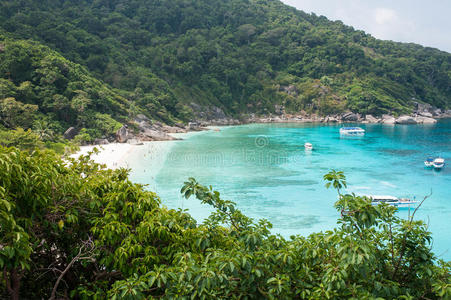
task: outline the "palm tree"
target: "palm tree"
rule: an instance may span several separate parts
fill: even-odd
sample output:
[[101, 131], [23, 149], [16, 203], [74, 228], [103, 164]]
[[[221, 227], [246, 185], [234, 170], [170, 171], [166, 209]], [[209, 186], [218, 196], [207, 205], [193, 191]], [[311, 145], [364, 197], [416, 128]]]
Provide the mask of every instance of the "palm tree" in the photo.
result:
[[33, 131], [38, 135], [41, 140], [45, 141], [53, 139], [53, 137], [54, 133], [52, 129], [49, 128], [49, 123], [43, 120], [40, 120], [36, 122], [35, 123], [33, 127]]

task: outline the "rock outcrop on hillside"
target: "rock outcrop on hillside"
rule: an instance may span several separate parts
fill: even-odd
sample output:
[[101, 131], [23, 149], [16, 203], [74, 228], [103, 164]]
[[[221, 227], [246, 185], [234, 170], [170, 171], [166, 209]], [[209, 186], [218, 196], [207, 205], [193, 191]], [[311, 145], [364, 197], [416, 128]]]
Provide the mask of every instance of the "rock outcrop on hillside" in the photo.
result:
[[377, 123], [381, 122], [381, 120], [369, 114], [370, 115], [366, 115], [365, 117], [365, 121], [367, 121], [369, 123]]
[[405, 115], [398, 117], [395, 121], [396, 124], [417, 124], [417, 123], [414, 117], [406, 115]]
[[186, 132], [187, 130], [183, 128], [177, 127], [168, 126], [163, 124], [159, 122], [153, 122], [148, 118], [144, 115], [140, 114], [134, 118], [134, 123], [139, 131], [133, 134], [134, 138], [138, 139], [142, 141], [156, 141], [173, 140], [177, 139], [167, 133], [175, 133]]
[[70, 140], [74, 138], [77, 134], [78, 133], [76, 129], [74, 127], [70, 127], [64, 132], [63, 136], [64, 138]]
[[127, 125], [123, 125], [116, 133], [116, 140], [120, 143], [124, 143], [128, 141], [129, 135]]

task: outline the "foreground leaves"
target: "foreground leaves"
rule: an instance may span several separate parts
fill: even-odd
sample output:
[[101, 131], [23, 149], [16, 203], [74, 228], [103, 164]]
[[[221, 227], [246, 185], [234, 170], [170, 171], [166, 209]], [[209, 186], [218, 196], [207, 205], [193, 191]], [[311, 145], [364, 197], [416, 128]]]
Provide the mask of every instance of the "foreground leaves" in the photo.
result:
[[[271, 224], [264, 220], [255, 221], [247, 217], [230, 201], [222, 199], [220, 193], [202, 185], [192, 178], [185, 183], [181, 191], [186, 198], [196, 197], [203, 203], [211, 206], [216, 210], [200, 225], [185, 211], [167, 209], [161, 205], [158, 196], [129, 181], [126, 170], [106, 170], [91, 161], [88, 156], [75, 160], [64, 161], [53, 153], [44, 151], [22, 152], [13, 148], [0, 148], [0, 266], [2, 270], [0, 296], [15, 298], [137, 299], [163, 298], [168, 299], [263, 299], [341, 299], [345, 298], [362, 299], [446, 299], [450, 297], [450, 263], [436, 260], [430, 249], [431, 237], [424, 223], [412, 219], [404, 220], [397, 217], [392, 206], [372, 206], [368, 199], [349, 195], [340, 195], [335, 205], [342, 215], [335, 230], [311, 234], [307, 237], [296, 236], [288, 240], [270, 233]], [[344, 174], [336, 172], [325, 178], [342, 182], [333, 186], [339, 189], [345, 181]]]

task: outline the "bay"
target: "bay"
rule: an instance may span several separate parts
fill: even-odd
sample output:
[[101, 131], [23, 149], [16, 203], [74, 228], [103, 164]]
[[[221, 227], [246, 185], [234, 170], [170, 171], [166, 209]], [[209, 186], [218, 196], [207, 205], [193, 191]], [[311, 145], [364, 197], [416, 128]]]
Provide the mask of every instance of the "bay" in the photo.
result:
[[[451, 158], [451, 120], [442, 120], [434, 125], [402, 125], [358, 124], [367, 131], [363, 138], [344, 138], [339, 136], [339, 128], [344, 125], [308, 124], [255, 124], [227, 127], [190, 135], [184, 140], [175, 142], [164, 156], [158, 158], [160, 166], [155, 169], [143, 159], [136, 157], [130, 163], [132, 180], [145, 184], [159, 195], [166, 207], [188, 209], [189, 213], [200, 222], [209, 215], [211, 209], [193, 198], [187, 200], [182, 198], [179, 191], [186, 179], [194, 176], [202, 185], [211, 185], [216, 190], [220, 191], [223, 198], [234, 201], [245, 214], [256, 219], [266, 218], [274, 225], [272, 231], [286, 237], [298, 234], [303, 235], [331, 229], [337, 226], [338, 213], [333, 206], [337, 198], [336, 192], [325, 188], [322, 176], [333, 169], [343, 171], [347, 177], [348, 187], [346, 191], [358, 194], [380, 194], [421, 199], [432, 192], [416, 215], [416, 219], [425, 220], [433, 236], [433, 248], [437, 256], [451, 261], [451, 166], [445, 167], [441, 172], [424, 168], [423, 162], [428, 155], [441, 156], [449, 162]], [[311, 152], [304, 149], [304, 142], [311, 142], [315, 148]], [[412, 211], [402, 209], [397, 213], [406, 219]]]

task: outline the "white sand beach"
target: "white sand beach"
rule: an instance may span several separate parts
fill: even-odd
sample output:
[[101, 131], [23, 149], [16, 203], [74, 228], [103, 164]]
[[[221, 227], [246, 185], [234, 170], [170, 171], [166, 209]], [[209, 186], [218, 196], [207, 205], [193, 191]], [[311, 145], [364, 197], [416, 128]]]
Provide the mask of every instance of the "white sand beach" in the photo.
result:
[[81, 146], [79, 151], [70, 156], [76, 159], [82, 155], [86, 155], [90, 152], [97, 148], [99, 152], [91, 155], [91, 157], [95, 162], [100, 164], [104, 164], [111, 169], [115, 169], [123, 167], [127, 167], [127, 162], [126, 157], [132, 152], [139, 146], [126, 143], [113, 143], [105, 145], [85, 146]]
[[[104, 145], [99, 145], [81, 146], [79, 151], [72, 155], [70, 157], [77, 158], [82, 155], [86, 155], [96, 147], [99, 151], [99, 152], [90, 156], [96, 163], [105, 164], [107, 168], [113, 169], [124, 168], [138, 168], [141, 166], [140, 161], [145, 160], [147, 167], [152, 169], [155, 173], [159, 167], [161, 167], [171, 147], [178, 141], [174, 141], [153, 141], [145, 142], [141, 145], [137, 145], [126, 143], [112, 143]], [[170, 135], [180, 139], [186, 138], [192, 135], [202, 133], [200, 132], [190, 132], [186, 133], [174, 133]]]

